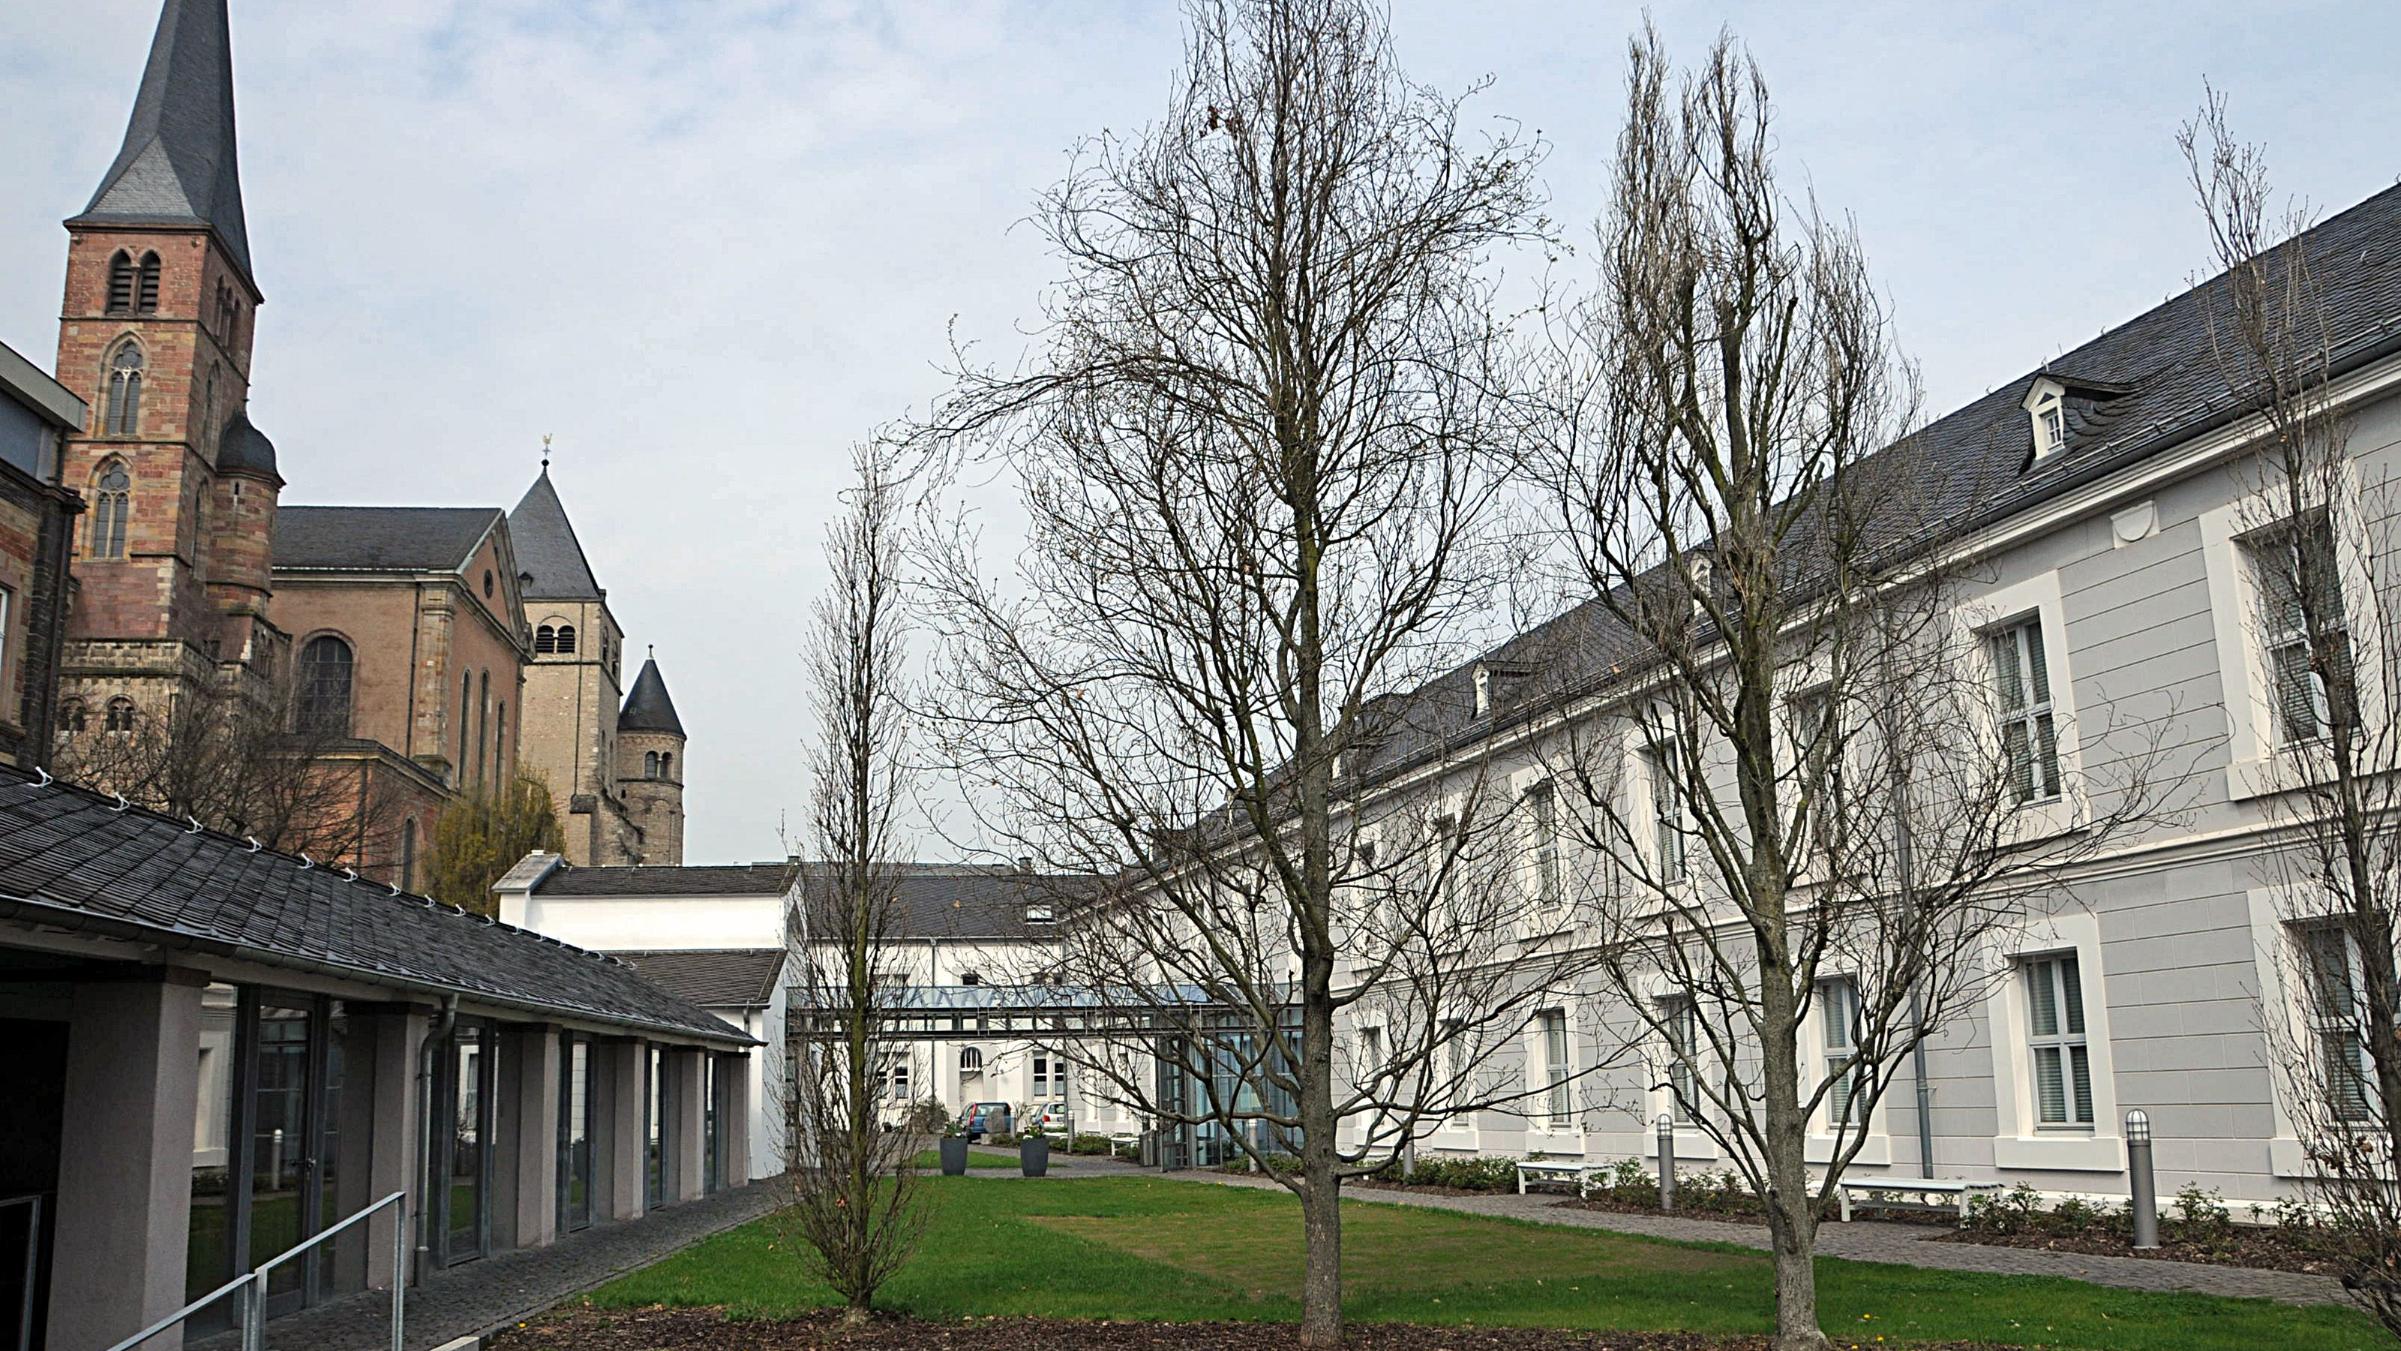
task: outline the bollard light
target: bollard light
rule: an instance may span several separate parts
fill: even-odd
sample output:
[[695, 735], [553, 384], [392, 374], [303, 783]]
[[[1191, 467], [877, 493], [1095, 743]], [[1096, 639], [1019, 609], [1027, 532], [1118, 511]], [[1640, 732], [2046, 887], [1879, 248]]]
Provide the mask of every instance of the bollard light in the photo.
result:
[[1671, 1112], [1661, 1112], [1656, 1122], [1659, 1166], [1659, 1189], [1660, 1207], [1663, 1212], [1672, 1212], [1675, 1207], [1676, 1178], [1675, 1173], [1674, 1120]]
[[2159, 1248], [2157, 1203], [2151, 1122], [2146, 1112], [2139, 1108], [2128, 1110], [2124, 1118], [2130, 1192], [2129, 1203], [2132, 1226], [2132, 1247], [2137, 1250], [2151, 1250]]

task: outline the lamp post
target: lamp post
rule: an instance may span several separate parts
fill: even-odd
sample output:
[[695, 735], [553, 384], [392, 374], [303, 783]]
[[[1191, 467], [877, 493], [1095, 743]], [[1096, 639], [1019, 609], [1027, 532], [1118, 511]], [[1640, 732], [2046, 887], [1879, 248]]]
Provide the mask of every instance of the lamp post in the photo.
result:
[[1675, 1171], [1674, 1123], [1672, 1113], [1662, 1112], [1657, 1119], [1660, 1209], [1664, 1212], [1672, 1212], [1675, 1207], [1676, 1176]]
[[2132, 1245], [2135, 1250], [2153, 1250], [2159, 1247], [2158, 1222], [2151, 1123], [2146, 1112], [2138, 1108], [2126, 1112], [2125, 1131], [2130, 1182], [2133, 1235]]

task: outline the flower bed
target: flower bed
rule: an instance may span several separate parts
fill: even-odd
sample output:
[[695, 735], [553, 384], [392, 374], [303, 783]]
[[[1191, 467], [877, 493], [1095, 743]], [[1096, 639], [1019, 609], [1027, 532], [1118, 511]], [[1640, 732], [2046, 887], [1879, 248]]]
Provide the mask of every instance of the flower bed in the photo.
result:
[[2101, 1206], [2071, 1198], [2046, 1208], [2036, 1190], [2022, 1184], [2003, 1194], [1973, 1198], [1967, 1226], [1942, 1236], [1943, 1241], [2269, 1269], [2316, 1274], [2340, 1273], [2315, 1216], [2302, 1204], [2288, 1200], [2266, 1208], [2251, 1206], [2251, 1224], [2237, 1224], [2218, 1191], [2189, 1186], [2177, 1194], [2161, 1217], [2158, 1249], [2137, 1250], [2132, 1247], [2132, 1219], [2129, 1205]]

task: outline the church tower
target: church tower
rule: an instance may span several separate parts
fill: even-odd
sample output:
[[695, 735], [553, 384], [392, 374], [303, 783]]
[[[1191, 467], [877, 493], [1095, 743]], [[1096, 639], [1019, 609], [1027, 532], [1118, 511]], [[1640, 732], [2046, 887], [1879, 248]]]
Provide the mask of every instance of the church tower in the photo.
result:
[[631, 819], [617, 781], [616, 737], [622, 694], [620, 675], [623, 635], [552, 481], [546, 440], [542, 471], [509, 516], [509, 530], [518, 562], [523, 626], [532, 635], [533, 661], [525, 668], [519, 763], [547, 781], [564, 831], [566, 859], [575, 866], [620, 865], [642, 856], [641, 833]]
[[644, 662], [617, 721], [617, 756], [619, 784], [633, 822], [642, 833], [642, 856], [634, 861], [653, 866], [680, 866], [683, 861], [683, 803], [685, 734], [654, 657]]
[[202, 679], [263, 698], [287, 640], [266, 621], [272, 527], [280, 487], [274, 447], [247, 419], [254, 314], [262, 298], [253, 275], [238, 175], [229, 28], [225, 0], [165, 0], [120, 151], [84, 212], [64, 222], [71, 235], [56, 375], [90, 405], [89, 424], [63, 447], [62, 484], [86, 499], [72, 570], [78, 585], [64, 662], [65, 731], [158, 715]]

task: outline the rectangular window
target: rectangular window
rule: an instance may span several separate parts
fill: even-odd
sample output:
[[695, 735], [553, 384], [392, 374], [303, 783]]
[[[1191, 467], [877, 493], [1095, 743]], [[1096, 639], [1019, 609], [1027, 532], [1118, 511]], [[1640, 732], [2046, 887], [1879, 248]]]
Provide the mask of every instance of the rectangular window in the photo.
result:
[[1995, 665], [2003, 747], [2009, 763], [2014, 799], [2021, 804], [2058, 797], [2060, 782], [2051, 682], [2040, 618], [2035, 616], [1994, 631], [1990, 636]]
[[2029, 1035], [2038, 1126], [2050, 1128], [2090, 1128], [2095, 1120], [2079, 961], [2074, 953], [2027, 960], [2022, 965], [2028, 1003]]
[[1537, 903], [1545, 910], [1556, 908], [1562, 899], [1562, 881], [1560, 871], [1556, 795], [1552, 784], [1543, 783], [1528, 791], [1526, 800], [1530, 815], [1532, 852], [1536, 876]]
[[1457, 815], [1444, 814], [1436, 818], [1434, 825], [1436, 840], [1433, 863], [1440, 872], [1439, 897], [1447, 914], [1455, 914], [1457, 872], [1461, 866], [1460, 825]]
[[1671, 1094], [1670, 1112], [1677, 1123], [1692, 1122], [1697, 1101], [1696, 1063], [1699, 1050], [1698, 1016], [1696, 1003], [1688, 996], [1669, 996], [1658, 1001], [1658, 1013], [1666, 1043], [1667, 1081]]
[[[2260, 593], [2261, 627], [2271, 677], [2279, 738], [2288, 745], [2313, 740], [2338, 723], [2348, 725], [2353, 686], [2345, 607], [2330, 524], [2322, 514], [2301, 527], [2250, 543], [2251, 560]], [[2313, 661], [2313, 620], [2317, 658]]]
[[1381, 1027], [1363, 1027], [1359, 1033], [1358, 1050], [1359, 1063], [1356, 1068], [1357, 1079], [1362, 1088], [1368, 1088], [1373, 1084], [1383, 1065], [1383, 1035]]
[[1573, 1128], [1574, 1120], [1571, 1097], [1571, 1070], [1566, 1013], [1559, 1009], [1545, 1009], [1536, 1014], [1543, 1050], [1543, 1067], [1547, 1083], [1545, 1102], [1549, 1127], [1554, 1130], [1567, 1130]]
[[1685, 878], [1684, 825], [1678, 747], [1671, 742], [1657, 744], [1643, 752], [1653, 825], [1654, 861], [1659, 881], [1678, 882]]
[[2362, 1122], [2373, 1120], [2371, 1085], [2374, 1073], [2367, 1054], [2360, 1001], [2361, 973], [2358, 948], [2349, 931], [2330, 923], [2304, 926], [2296, 933], [2305, 968], [2309, 1006], [2306, 1012], [2327, 1110], [2337, 1121]]
[[1829, 1120], [1838, 1125], [1849, 1122], [1861, 1075], [1856, 1063], [1859, 1004], [1856, 984], [1850, 977], [1837, 977], [1819, 982], [1817, 994], [1820, 1001], [1825, 1080], [1832, 1085], [1826, 1099]]
[[[1444, 1093], [1454, 1105], [1465, 1103], [1472, 1098], [1471, 1059], [1469, 1052], [1467, 1024], [1463, 1020], [1445, 1019], [1442, 1025], [1442, 1061], [1445, 1071]], [[1474, 1121], [1472, 1111], [1453, 1111], [1443, 1124], [1452, 1129], [1473, 1129]]]

